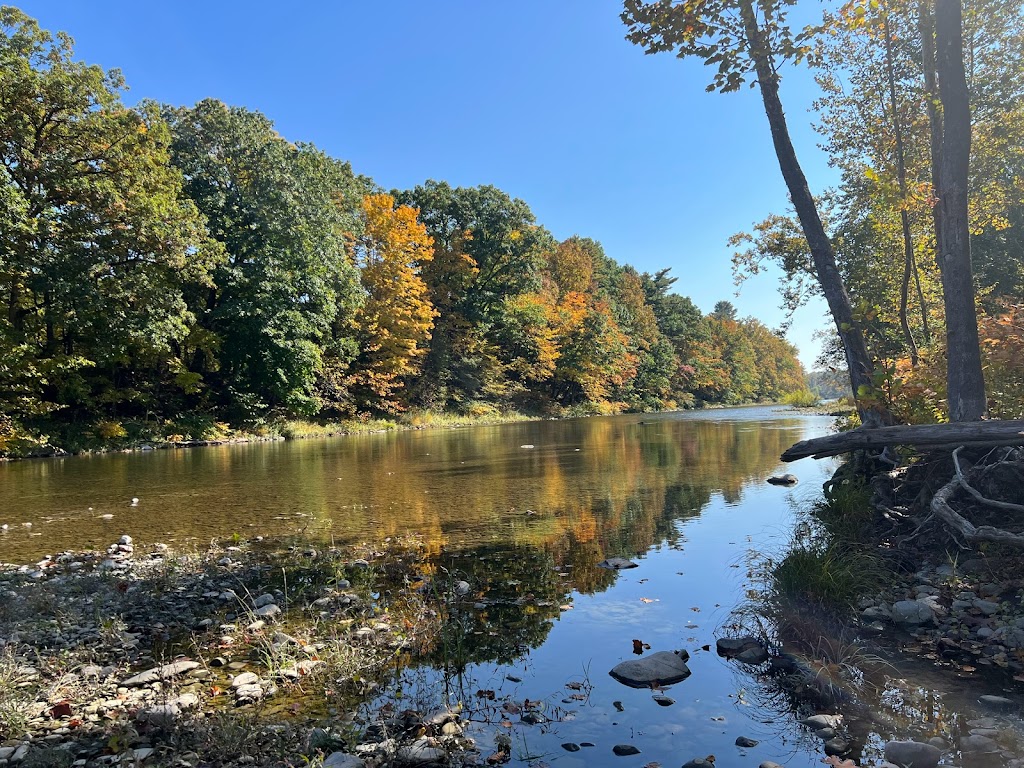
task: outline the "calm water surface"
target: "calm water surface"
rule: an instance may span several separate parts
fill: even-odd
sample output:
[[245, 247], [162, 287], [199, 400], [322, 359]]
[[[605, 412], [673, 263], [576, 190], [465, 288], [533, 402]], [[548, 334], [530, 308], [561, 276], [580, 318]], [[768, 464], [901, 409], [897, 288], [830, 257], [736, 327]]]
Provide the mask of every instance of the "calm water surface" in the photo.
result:
[[[731, 612], [746, 599], [758, 562], [786, 548], [798, 509], [816, 498], [834, 464], [807, 460], [784, 466], [777, 457], [792, 442], [827, 432], [832, 419], [778, 408], [756, 407], [692, 413], [614, 417], [24, 462], [0, 466], [0, 521], [11, 527], [0, 539], [0, 561], [21, 561], [63, 549], [105, 545], [126, 532], [142, 542], [201, 545], [217, 537], [292, 534], [344, 543], [409, 532], [423, 538], [444, 569], [470, 583], [476, 599], [455, 612], [428, 664], [413, 664], [394, 680], [410, 704], [424, 709], [462, 701], [485, 756], [495, 750], [494, 738], [508, 738], [512, 765], [676, 767], [694, 757], [715, 754], [719, 768], [773, 760], [791, 765], [821, 764], [821, 742], [800, 731], [786, 702], [778, 703], [759, 678], [705, 650], [735, 620]], [[611, 667], [632, 656], [635, 638], [655, 651], [686, 649], [692, 676], [662, 692], [675, 702], [661, 707], [650, 690], [633, 690], [608, 677]], [[946, 709], [956, 696], [911, 681], [890, 696], [917, 722], [958, 716]], [[525, 726], [513, 709], [525, 700], [542, 701], [546, 723]], [[607, 556], [631, 557], [640, 567], [615, 573], [595, 566]], [[796, 473], [802, 482], [792, 489], [769, 486], [764, 478], [781, 470]], [[613, 756], [615, 744], [633, 744], [642, 752], [630, 758]], [[733, 744], [741, 734], [761, 743], [743, 750]], [[594, 743], [575, 753], [562, 748], [568, 743]]]

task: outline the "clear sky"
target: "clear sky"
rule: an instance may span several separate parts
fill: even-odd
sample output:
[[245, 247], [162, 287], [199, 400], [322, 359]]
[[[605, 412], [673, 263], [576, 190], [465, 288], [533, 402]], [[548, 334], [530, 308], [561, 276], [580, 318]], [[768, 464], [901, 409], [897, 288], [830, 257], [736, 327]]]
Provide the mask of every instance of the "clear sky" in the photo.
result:
[[[211, 97], [266, 113], [287, 140], [312, 142], [386, 188], [408, 188], [432, 178], [460, 186], [492, 184], [528, 202], [540, 223], [560, 239], [576, 234], [600, 240], [609, 256], [647, 272], [670, 266], [677, 288], [707, 313], [722, 298], [774, 328], [782, 320], [775, 274], [759, 276], [734, 296], [727, 238], [789, 205], [756, 89], [725, 95], [704, 93], [710, 72], [697, 61], [681, 61], [668, 54], [648, 56], [625, 40], [617, 0], [310, 0], [288, 3], [259, 0], [179, 0], [171, 4], [130, 0], [25, 0], [15, 4], [51, 31], [64, 30], [74, 37], [78, 59], [123, 71], [129, 87], [128, 103], [145, 98], [178, 105]], [[815, 194], [835, 180], [810, 128], [813, 85], [805, 72], [788, 71], [781, 87], [797, 148]], [[809, 369], [819, 349], [811, 333], [827, 325], [823, 301], [801, 310], [789, 335]]]

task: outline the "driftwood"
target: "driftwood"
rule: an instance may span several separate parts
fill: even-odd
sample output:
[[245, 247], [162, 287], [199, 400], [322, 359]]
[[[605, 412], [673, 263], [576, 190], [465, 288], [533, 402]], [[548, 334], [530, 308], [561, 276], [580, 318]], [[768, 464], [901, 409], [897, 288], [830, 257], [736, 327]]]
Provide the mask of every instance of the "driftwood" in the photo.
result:
[[1024, 420], [991, 420], [947, 424], [896, 426], [876, 428], [862, 428], [798, 442], [783, 453], [781, 459], [786, 462], [808, 457], [823, 458], [862, 449], [882, 449], [886, 447], [900, 445], [938, 449], [969, 445], [981, 447], [993, 447], [1005, 445], [1024, 445]]

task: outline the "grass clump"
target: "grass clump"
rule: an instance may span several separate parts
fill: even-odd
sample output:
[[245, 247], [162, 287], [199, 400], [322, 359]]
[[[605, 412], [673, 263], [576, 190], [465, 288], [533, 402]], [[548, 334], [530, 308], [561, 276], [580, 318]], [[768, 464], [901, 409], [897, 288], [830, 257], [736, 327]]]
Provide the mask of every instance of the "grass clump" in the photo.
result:
[[861, 596], [877, 591], [883, 584], [885, 572], [877, 555], [868, 549], [837, 542], [819, 543], [803, 542], [796, 545], [775, 568], [772, 574], [771, 595], [773, 603], [786, 610], [799, 610], [803, 608], [821, 608], [845, 613], [852, 609]]
[[783, 396], [782, 401], [783, 404], [795, 407], [806, 408], [815, 407], [819, 405], [821, 401], [819, 396], [811, 390], [807, 388], [790, 392]]

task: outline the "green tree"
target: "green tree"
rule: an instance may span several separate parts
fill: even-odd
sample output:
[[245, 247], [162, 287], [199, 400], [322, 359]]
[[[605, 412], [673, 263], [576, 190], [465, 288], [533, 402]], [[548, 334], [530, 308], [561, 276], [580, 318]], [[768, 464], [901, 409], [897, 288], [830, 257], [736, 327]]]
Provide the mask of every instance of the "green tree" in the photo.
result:
[[215, 273], [215, 286], [194, 298], [205, 337], [191, 348], [190, 367], [210, 385], [216, 401], [233, 420], [252, 420], [275, 412], [312, 414], [322, 406], [317, 387], [325, 368], [325, 349], [342, 356], [353, 351], [350, 341], [337, 336], [336, 318], [352, 313], [359, 303], [358, 275], [345, 250], [350, 237], [360, 231], [359, 208], [369, 182], [354, 175], [347, 164], [335, 161], [310, 145], [293, 145], [281, 138], [264, 115], [207, 99], [190, 108], [165, 108], [164, 112], [173, 132], [172, 161], [185, 177], [185, 190], [207, 219], [209, 235], [222, 246], [228, 257]]
[[119, 73], [73, 60], [73, 41], [61, 32], [53, 36], [15, 8], [3, 7], [0, 11], [0, 287], [4, 299], [0, 327], [0, 409], [7, 414], [8, 436], [14, 421], [56, 408], [66, 408], [67, 419], [158, 410], [182, 363], [175, 354], [175, 344], [186, 336], [193, 321], [182, 287], [207, 285], [219, 251], [206, 242], [196, 207], [181, 198], [181, 176], [168, 165], [169, 132], [153, 108], [128, 109], [120, 101], [124, 83]]

